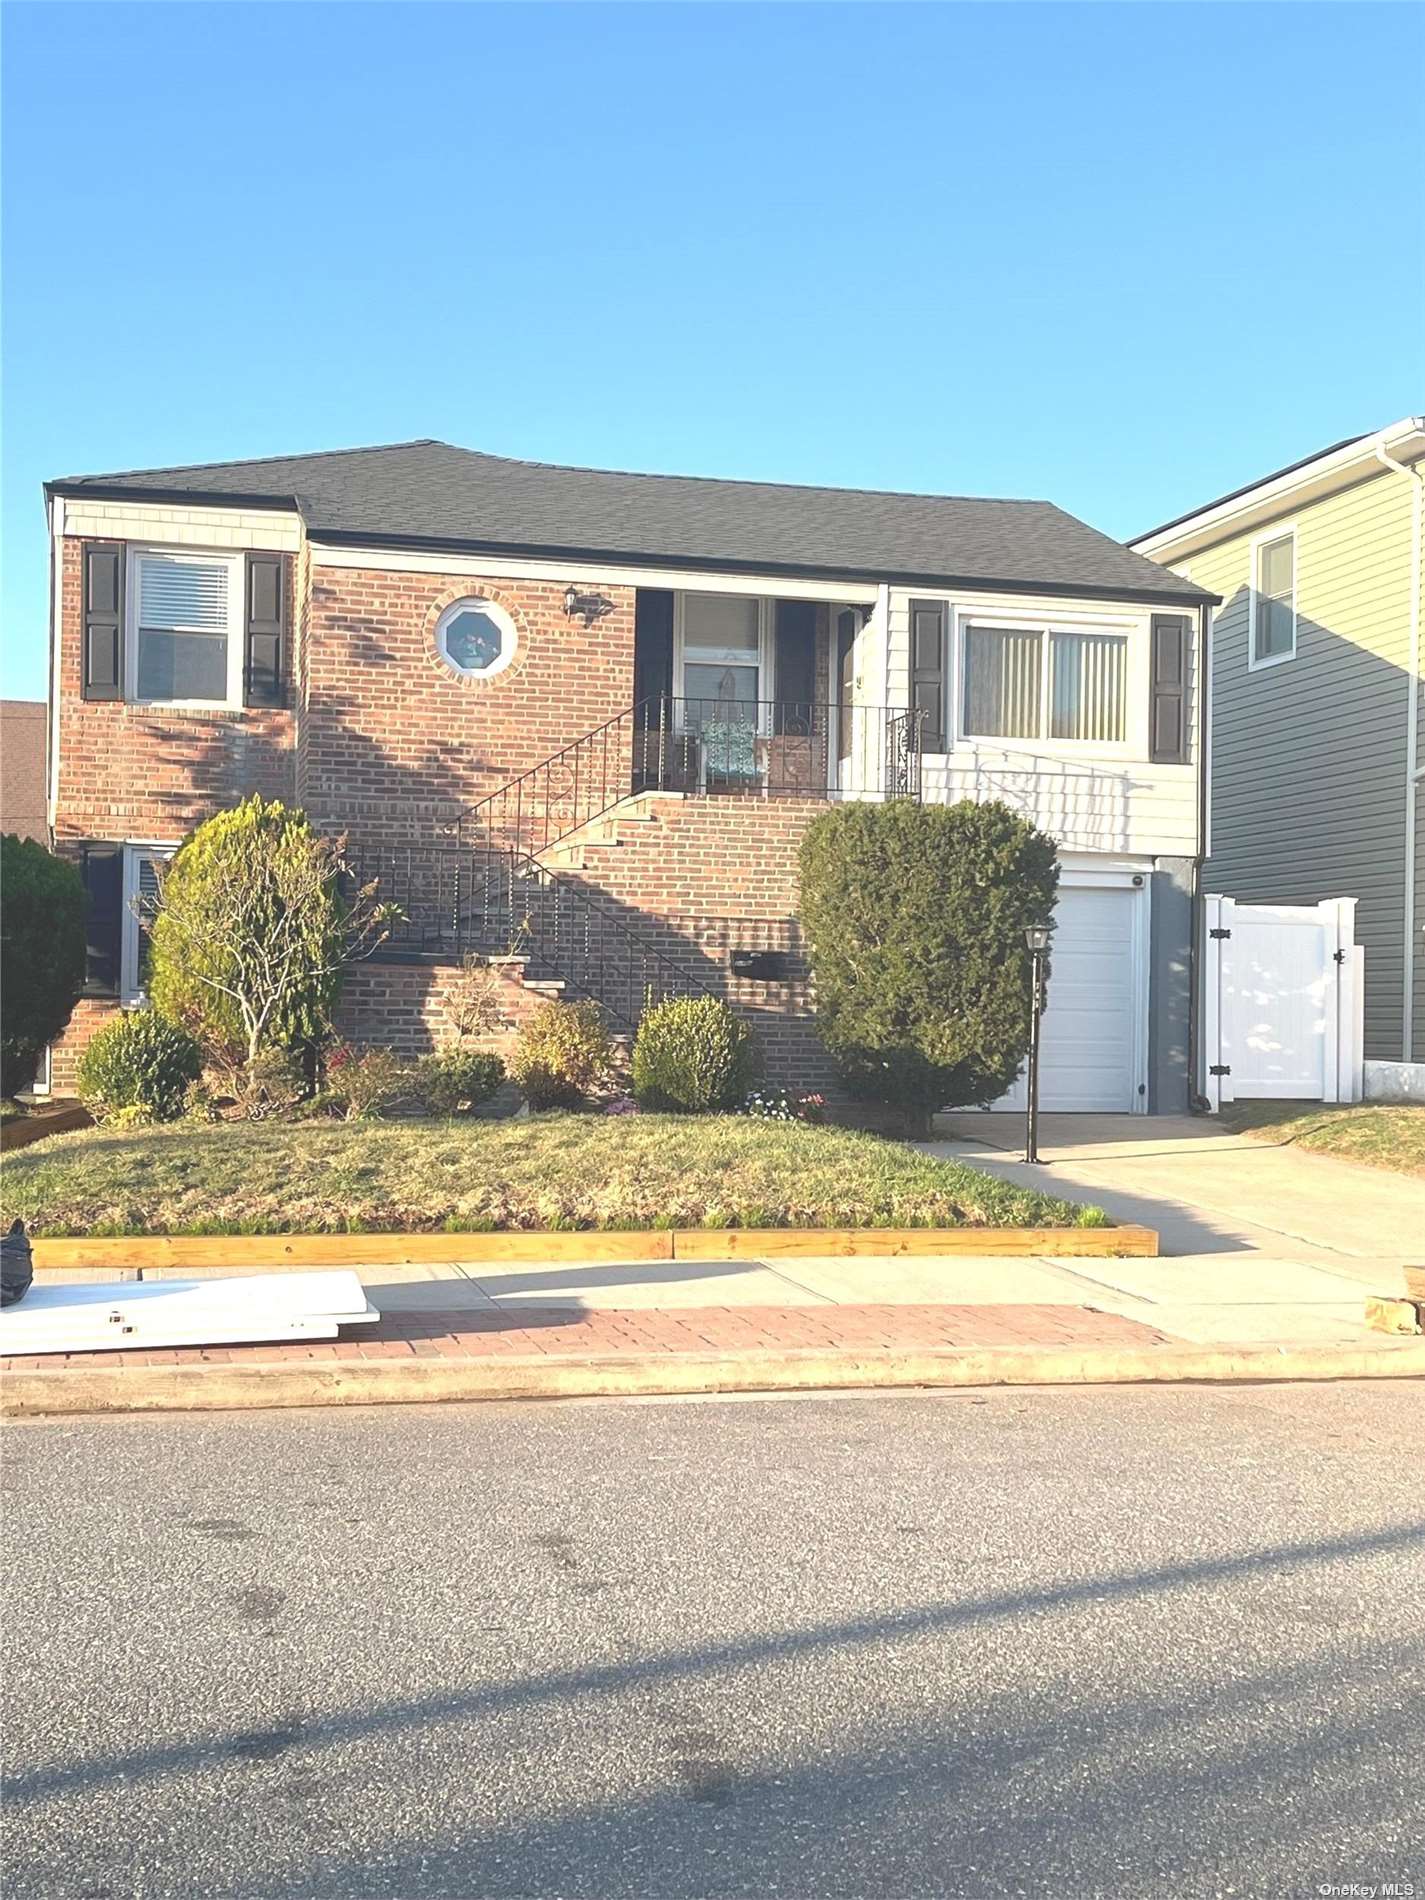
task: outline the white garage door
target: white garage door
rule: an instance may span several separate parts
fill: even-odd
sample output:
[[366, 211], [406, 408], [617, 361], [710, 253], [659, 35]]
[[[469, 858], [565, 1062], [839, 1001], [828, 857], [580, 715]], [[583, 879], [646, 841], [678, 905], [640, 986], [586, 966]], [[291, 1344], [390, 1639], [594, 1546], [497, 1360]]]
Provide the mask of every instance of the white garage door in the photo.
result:
[[[1142, 1031], [1145, 1018], [1138, 936], [1146, 927], [1144, 889], [1061, 886], [1057, 905], [1041, 1054], [1040, 1105], [1044, 1110], [1118, 1112], [1140, 1110], [1147, 1104], [1139, 1093]], [[1003, 1109], [1023, 1109], [1026, 1088], [1024, 1077], [994, 1106]]]

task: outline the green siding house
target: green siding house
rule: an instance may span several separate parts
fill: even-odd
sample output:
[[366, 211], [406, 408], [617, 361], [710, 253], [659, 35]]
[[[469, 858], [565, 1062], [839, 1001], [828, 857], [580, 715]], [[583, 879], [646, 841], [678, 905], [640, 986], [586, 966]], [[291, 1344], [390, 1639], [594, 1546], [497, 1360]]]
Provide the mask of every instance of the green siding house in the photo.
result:
[[1425, 418], [1416, 416], [1334, 446], [1146, 533], [1130, 545], [1222, 599], [1212, 618], [1209, 723], [1209, 827], [1204, 889], [1250, 903], [1307, 904], [1338, 897], [1357, 898], [1357, 940], [1365, 949], [1365, 1048], [1368, 1094], [1398, 1096], [1425, 1093], [1425, 849], [1420, 818], [1422, 611], [1422, 533], [1425, 522]]

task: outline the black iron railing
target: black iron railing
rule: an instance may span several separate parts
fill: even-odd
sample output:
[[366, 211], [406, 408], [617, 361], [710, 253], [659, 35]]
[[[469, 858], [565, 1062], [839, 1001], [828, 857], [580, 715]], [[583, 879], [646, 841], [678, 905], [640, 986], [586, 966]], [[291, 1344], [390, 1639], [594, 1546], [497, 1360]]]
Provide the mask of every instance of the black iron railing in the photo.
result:
[[629, 928], [613, 906], [576, 884], [544, 869], [528, 853], [490, 848], [391, 845], [347, 851], [348, 874], [358, 887], [375, 880], [379, 900], [396, 904], [401, 912], [380, 952], [387, 957], [455, 961], [467, 955], [525, 958], [530, 979], [563, 981], [567, 996], [598, 1000], [616, 1027], [632, 1030], [649, 1001], [716, 992], [674, 955], [658, 947], [646, 932]]
[[920, 798], [922, 713], [903, 709], [794, 700], [751, 701], [732, 698], [664, 695], [629, 708], [516, 777], [462, 814], [455, 835], [463, 848], [503, 848], [533, 856], [607, 813], [632, 792], [659, 790], [706, 794], [744, 793], [815, 798]]

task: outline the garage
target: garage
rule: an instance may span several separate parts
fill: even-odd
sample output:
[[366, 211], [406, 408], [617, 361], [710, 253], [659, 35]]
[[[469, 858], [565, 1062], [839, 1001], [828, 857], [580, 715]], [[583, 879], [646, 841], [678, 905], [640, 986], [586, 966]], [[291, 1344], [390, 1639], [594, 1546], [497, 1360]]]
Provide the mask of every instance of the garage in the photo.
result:
[[[1040, 1106], [1047, 1111], [1132, 1112], [1145, 1110], [1147, 879], [1135, 887], [1131, 874], [1064, 871], [1057, 906], [1041, 1047]], [[1027, 1084], [1023, 1076], [994, 1106], [1000, 1110], [1024, 1109]]]

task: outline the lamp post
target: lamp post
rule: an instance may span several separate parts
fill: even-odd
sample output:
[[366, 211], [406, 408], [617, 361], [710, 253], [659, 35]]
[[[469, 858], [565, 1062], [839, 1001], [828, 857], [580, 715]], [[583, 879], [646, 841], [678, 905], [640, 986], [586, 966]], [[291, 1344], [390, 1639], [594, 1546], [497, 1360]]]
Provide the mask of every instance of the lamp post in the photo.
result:
[[1027, 1088], [1025, 1161], [1038, 1164], [1038, 1105], [1041, 1023], [1044, 1001], [1043, 969], [1050, 938], [1049, 927], [1041, 925], [1032, 925], [1025, 928], [1025, 938], [1031, 959], [1031, 1017]]

